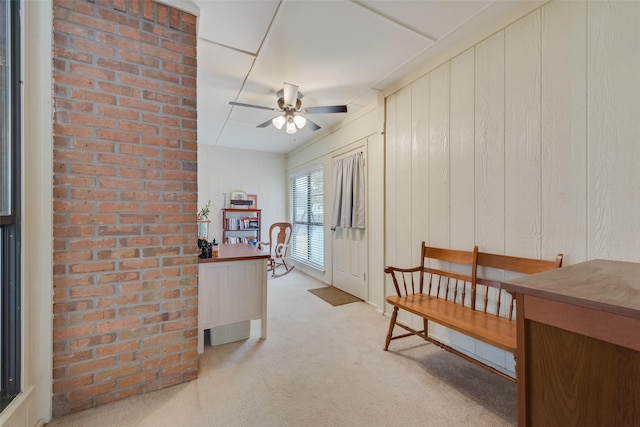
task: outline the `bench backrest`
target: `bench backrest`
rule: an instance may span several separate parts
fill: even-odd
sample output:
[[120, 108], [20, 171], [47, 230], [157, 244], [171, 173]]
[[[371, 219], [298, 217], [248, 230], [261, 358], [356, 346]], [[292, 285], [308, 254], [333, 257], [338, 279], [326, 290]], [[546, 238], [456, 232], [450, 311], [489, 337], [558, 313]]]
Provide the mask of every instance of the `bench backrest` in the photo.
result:
[[[420, 293], [447, 300], [473, 309], [506, 317], [513, 320], [514, 306], [514, 297], [502, 288], [503, 279], [525, 274], [533, 274], [561, 267], [563, 258], [562, 254], [557, 255], [556, 259], [551, 261], [517, 257], [480, 252], [476, 245], [472, 251], [439, 248], [427, 246], [423, 240], [421, 248], [421, 266], [412, 268], [385, 267], [385, 272], [391, 275], [398, 296]], [[507, 312], [501, 313], [504, 304]]]
[[426, 246], [425, 242], [422, 242], [422, 248], [420, 286], [420, 293], [425, 293], [463, 305], [465, 304], [468, 289], [472, 289], [475, 282], [478, 247], [474, 247], [473, 251], [437, 248]]
[[[509, 303], [507, 317], [513, 319], [514, 303], [513, 295], [505, 295], [506, 291], [502, 290], [502, 280], [489, 278], [489, 269], [501, 270], [501, 276], [511, 273], [528, 274], [533, 274], [542, 272], [561, 267], [563, 258], [563, 254], [558, 254], [555, 260], [541, 260], [478, 252], [477, 262], [476, 285], [474, 288], [473, 309], [479, 301], [481, 305], [478, 309], [485, 312], [492, 312], [499, 316], [503, 300], [508, 299], [505, 303]], [[490, 297], [490, 289], [494, 289], [494, 298]]]

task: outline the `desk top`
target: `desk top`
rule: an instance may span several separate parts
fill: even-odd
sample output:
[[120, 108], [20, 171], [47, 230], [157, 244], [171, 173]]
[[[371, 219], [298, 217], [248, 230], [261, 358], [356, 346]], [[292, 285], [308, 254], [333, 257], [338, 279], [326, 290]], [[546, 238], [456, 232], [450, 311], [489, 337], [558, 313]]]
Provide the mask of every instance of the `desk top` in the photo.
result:
[[507, 280], [503, 288], [513, 292], [526, 294], [621, 315], [640, 319], [640, 263], [636, 263], [605, 260], [593, 260], [536, 274]]
[[258, 249], [256, 246], [247, 244], [223, 244], [219, 246], [219, 256], [205, 259], [199, 257], [199, 263], [224, 262], [267, 258], [271, 257], [268, 253]]

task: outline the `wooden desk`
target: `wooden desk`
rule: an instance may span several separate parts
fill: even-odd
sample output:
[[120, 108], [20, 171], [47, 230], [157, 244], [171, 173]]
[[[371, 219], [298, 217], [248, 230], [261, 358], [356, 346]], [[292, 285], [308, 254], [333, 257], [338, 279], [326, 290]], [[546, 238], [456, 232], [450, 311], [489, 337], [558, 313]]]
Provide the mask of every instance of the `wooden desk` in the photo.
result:
[[518, 333], [516, 375], [518, 386], [518, 426], [636, 426], [640, 419], [640, 264], [605, 260], [594, 260], [530, 276], [511, 280], [503, 288], [516, 292]]
[[223, 325], [228, 325], [244, 321], [261, 319], [261, 339], [266, 338], [267, 324], [267, 269], [266, 262], [270, 255], [251, 245], [230, 245], [222, 244], [219, 257], [199, 260], [198, 299], [198, 354], [204, 353], [204, 330]]

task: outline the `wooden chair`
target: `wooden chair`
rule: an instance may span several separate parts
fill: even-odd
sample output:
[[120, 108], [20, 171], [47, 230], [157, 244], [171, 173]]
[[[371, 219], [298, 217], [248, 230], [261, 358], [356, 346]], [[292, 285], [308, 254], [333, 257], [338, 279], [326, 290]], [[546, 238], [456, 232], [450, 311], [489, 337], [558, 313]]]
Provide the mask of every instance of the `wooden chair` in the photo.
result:
[[[291, 271], [295, 266], [288, 266], [285, 259], [287, 255], [290, 241], [293, 229], [291, 223], [285, 222], [278, 222], [271, 225], [269, 231], [269, 242], [259, 242], [259, 247], [268, 246], [268, 251], [270, 255], [270, 259], [268, 261], [268, 271], [271, 271], [273, 277], [279, 277], [284, 275]], [[279, 267], [284, 267], [285, 271], [280, 274], [276, 274], [276, 269]]]

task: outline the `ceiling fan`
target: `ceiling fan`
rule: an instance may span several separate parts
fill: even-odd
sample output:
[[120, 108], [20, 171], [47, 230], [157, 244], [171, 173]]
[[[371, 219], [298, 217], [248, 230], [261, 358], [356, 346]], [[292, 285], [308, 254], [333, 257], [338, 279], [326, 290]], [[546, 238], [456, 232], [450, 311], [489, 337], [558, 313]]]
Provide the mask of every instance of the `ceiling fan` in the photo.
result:
[[283, 114], [281, 114], [255, 127], [262, 128], [272, 125], [278, 129], [282, 129], [286, 125], [286, 132], [290, 134], [296, 133], [298, 129], [302, 128], [309, 123], [309, 129], [315, 131], [322, 128], [299, 113], [312, 114], [342, 113], [347, 112], [347, 105], [311, 107], [301, 108], [301, 103], [302, 93], [298, 90], [298, 86], [290, 84], [285, 82], [283, 89], [277, 92], [278, 102], [277, 100], [278, 108], [274, 108], [235, 102], [229, 102], [230, 105], [275, 111]]

